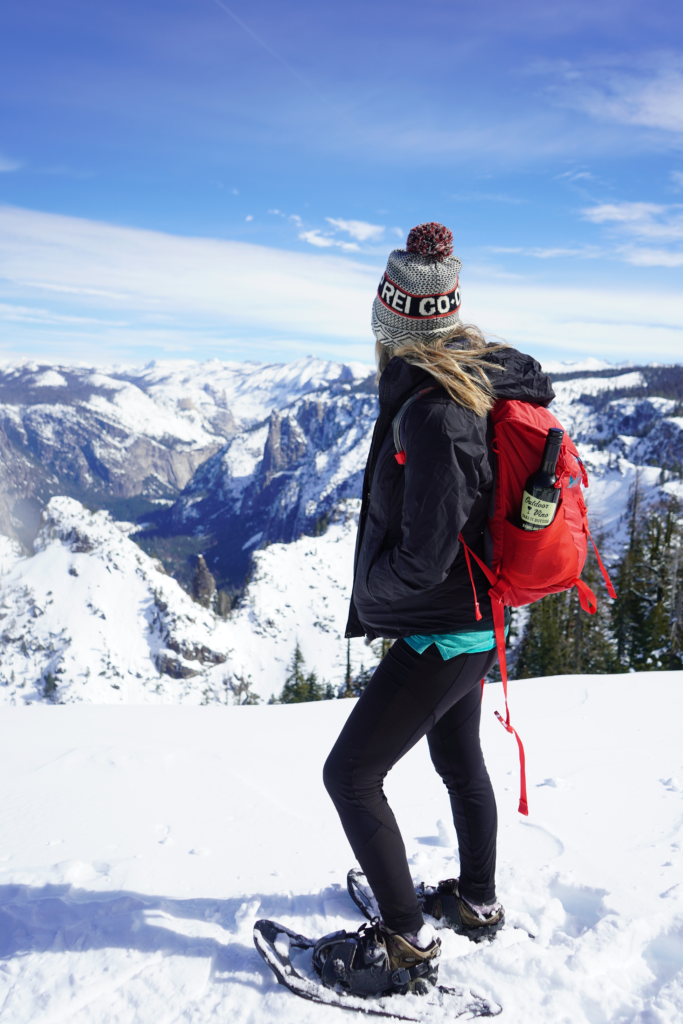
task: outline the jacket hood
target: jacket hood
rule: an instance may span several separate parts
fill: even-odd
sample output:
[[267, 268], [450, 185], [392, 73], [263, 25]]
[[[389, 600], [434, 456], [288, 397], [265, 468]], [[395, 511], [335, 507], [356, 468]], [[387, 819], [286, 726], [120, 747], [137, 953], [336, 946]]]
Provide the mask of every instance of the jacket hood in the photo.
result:
[[[507, 347], [494, 352], [486, 353], [486, 361], [501, 367], [501, 371], [491, 370], [489, 375], [496, 398], [518, 400], [546, 406], [556, 397], [549, 377], [534, 358], [511, 347]], [[407, 363], [399, 357], [394, 357], [388, 364], [379, 380], [379, 396], [381, 407], [397, 412], [404, 400], [415, 391], [434, 384], [434, 378], [426, 371]]]
[[487, 355], [486, 360], [501, 367], [501, 371], [491, 371], [489, 375], [496, 398], [518, 400], [547, 406], [555, 397], [550, 378], [542, 369], [536, 359], [513, 348], [509, 347]]

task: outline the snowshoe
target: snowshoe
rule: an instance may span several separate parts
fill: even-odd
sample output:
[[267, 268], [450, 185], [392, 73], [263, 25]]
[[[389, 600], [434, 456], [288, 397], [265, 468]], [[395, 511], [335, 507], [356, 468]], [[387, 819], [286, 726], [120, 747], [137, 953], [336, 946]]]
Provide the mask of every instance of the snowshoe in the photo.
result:
[[[422, 1024], [433, 1024], [436, 1010], [439, 1019], [451, 1019], [467, 1015], [467, 1019], [498, 1016], [503, 1008], [492, 1000], [464, 989], [431, 984], [427, 979], [437, 964], [428, 965], [426, 974], [406, 980], [404, 974], [392, 979], [391, 974], [417, 967], [417, 963], [408, 965], [409, 950], [402, 948], [398, 955], [405, 966], [388, 970], [384, 956], [391, 959], [385, 939], [386, 954], [380, 948], [379, 954], [372, 952], [373, 940], [369, 935], [363, 952], [358, 953], [359, 933], [338, 932], [316, 941], [294, 932], [285, 926], [269, 920], [258, 920], [254, 927], [254, 941], [257, 950], [280, 984], [297, 996], [325, 1006], [332, 1006], [369, 1015]], [[354, 994], [342, 984], [349, 964], [356, 971], [354, 982], [357, 988], [361, 987], [360, 975], [365, 975], [367, 989], [381, 990], [386, 982], [393, 986], [374, 997]], [[318, 975], [326, 971], [335, 977], [334, 988], [327, 987]], [[359, 966], [361, 958], [368, 967], [375, 967], [375, 980], [370, 983], [371, 973]], [[424, 982], [424, 994], [416, 994], [417, 981]], [[348, 937], [351, 956], [343, 947]], [[335, 960], [340, 961], [341, 967], [335, 967]], [[317, 970], [312, 957], [317, 959]]]
[[[446, 927], [476, 942], [491, 938], [503, 927], [505, 919], [505, 909], [499, 904], [494, 904], [492, 908], [477, 908], [464, 899], [458, 892], [458, 879], [451, 879], [440, 882], [436, 887], [428, 886], [423, 883], [416, 887], [416, 894], [422, 911], [436, 919], [442, 927]], [[363, 872], [352, 868], [347, 875], [347, 885], [350, 896], [364, 915], [369, 919], [380, 916], [379, 906]]]
[[424, 949], [398, 933], [393, 933], [381, 925], [376, 917], [369, 925], [364, 925], [356, 932], [341, 931], [325, 936], [317, 942], [313, 952], [312, 963], [323, 984], [330, 988], [340, 987], [354, 995], [378, 996], [391, 992], [405, 994], [409, 991], [426, 995], [429, 985], [436, 985], [438, 966], [436, 961], [440, 954], [440, 940], [434, 937]]
[[439, 882], [436, 888], [422, 884], [416, 889], [423, 913], [430, 915], [447, 927], [475, 942], [491, 939], [503, 926], [505, 921], [505, 911], [500, 903], [482, 907], [476, 906], [467, 901], [459, 892], [458, 879], [450, 879]]

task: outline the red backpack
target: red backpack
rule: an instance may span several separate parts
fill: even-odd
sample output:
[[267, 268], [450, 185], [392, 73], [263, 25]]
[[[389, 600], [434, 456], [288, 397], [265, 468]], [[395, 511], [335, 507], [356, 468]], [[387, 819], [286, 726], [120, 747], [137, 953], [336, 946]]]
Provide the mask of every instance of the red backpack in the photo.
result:
[[[581, 485], [588, 487], [587, 474], [574, 444], [565, 431], [558, 460], [556, 485], [561, 491], [557, 512], [551, 524], [542, 530], [526, 531], [517, 526], [526, 479], [539, 468], [548, 431], [552, 427], [564, 429], [555, 417], [542, 406], [514, 400], [498, 400], [490, 414], [494, 427], [493, 450], [497, 456], [494, 513], [488, 524], [493, 543], [492, 566], [488, 566], [468, 547], [460, 534], [474, 595], [475, 618], [482, 619], [472, 572], [470, 559], [474, 558], [489, 582], [496, 644], [505, 699], [506, 719], [496, 711], [496, 715], [507, 731], [515, 735], [519, 747], [521, 780], [519, 812], [528, 815], [524, 750], [521, 739], [511, 724], [508, 704], [505, 641], [505, 607], [519, 607], [530, 604], [549, 594], [577, 587], [581, 608], [593, 615], [597, 609], [596, 595], [580, 577], [587, 555], [587, 544], [591, 541], [610, 596], [616, 599], [616, 594], [590, 533]], [[433, 388], [429, 387], [412, 396], [397, 413], [393, 425], [397, 461], [403, 465], [407, 458], [400, 441], [400, 422], [407, 406]]]

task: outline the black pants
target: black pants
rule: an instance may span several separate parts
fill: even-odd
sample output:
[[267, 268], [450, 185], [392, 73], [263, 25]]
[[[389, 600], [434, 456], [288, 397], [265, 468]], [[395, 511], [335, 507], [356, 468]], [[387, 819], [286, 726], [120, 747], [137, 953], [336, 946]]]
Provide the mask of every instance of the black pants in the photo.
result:
[[461, 892], [473, 903], [495, 902], [495, 874], [497, 819], [495, 799], [482, 754], [479, 738], [481, 692], [479, 683], [495, 659], [495, 651], [461, 655], [445, 662], [434, 644], [420, 655], [401, 639], [390, 648], [349, 717], [324, 767], [324, 783], [338, 811], [349, 842], [376, 896], [384, 921], [392, 930], [414, 934], [423, 924], [399, 828], [383, 791], [383, 781], [390, 769], [427, 733], [431, 757], [448, 790], [459, 844]]

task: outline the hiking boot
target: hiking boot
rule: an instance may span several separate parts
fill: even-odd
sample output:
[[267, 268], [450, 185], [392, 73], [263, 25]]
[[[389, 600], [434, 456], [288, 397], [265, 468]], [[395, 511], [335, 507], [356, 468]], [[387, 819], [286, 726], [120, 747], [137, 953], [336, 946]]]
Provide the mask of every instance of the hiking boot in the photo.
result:
[[405, 936], [387, 929], [376, 917], [370, 925], [363, 925], [356, 933], [338, 932], [321, 938], [313, 949], [313, 966], [324, 985], [362, 996], [378, 996], [391, 993], [407, 993], [426, 994], [436, 983], [441, 942], [429, 926], [424, 926], [417, 935]]
[[436, 888], [422, 884], [417, 891], [418, 897], [423, 913], [429, 914], [444, 925], [476, 942], [493, 938], [496, 932], [502, 928], [505, 920], [505, 910], [499, 902], [485, 905], [473, 904], [459, 893], [459, 879], [450, 879], [439, 882]]

